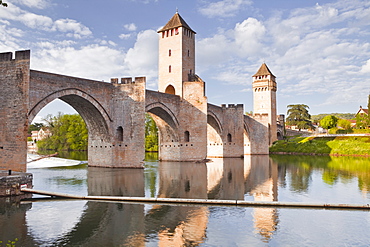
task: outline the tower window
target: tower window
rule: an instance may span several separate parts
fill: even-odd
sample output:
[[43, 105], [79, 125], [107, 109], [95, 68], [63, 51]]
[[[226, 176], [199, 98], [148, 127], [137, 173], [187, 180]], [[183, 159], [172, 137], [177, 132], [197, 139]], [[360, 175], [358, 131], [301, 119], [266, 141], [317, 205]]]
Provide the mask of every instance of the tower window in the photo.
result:
[[169, 49], [169, 56], [171, 56], [171, 49]]
[[162, 38], [166, 37], [165, 36], [165, 32], [162, 32]]
[[173, 29], [171, 29], [171, 30], [170, 33], [171, 31], [171, 36], [173, 36]]
[[171, 73], [172, 69], [171, 65], [169, 65], [169, 73]]
[[190, 57], [190, 50], [188, 50], [188, 57]]

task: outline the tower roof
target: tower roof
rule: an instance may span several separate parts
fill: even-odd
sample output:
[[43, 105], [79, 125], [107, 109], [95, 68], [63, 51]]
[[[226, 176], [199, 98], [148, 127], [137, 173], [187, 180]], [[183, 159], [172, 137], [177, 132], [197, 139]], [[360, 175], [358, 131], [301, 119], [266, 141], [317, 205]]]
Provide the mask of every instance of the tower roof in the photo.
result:
[[180, 27], [184, 27], [188, 29], [194, 33], [197, 33], [193, 30], [192, 30], [182, 17], [180, 16], [178, 12], [176, 12], [174, 16], [170, 19], [166, 25], [157, 32], [162, 32], [176, 28]]
[[263, 63], [259, 69], [256, 74], [253, 75], [253, 77], [258, 76], [267, 75], [271, 75], [275, 77], [269, 69], [265, 63]]

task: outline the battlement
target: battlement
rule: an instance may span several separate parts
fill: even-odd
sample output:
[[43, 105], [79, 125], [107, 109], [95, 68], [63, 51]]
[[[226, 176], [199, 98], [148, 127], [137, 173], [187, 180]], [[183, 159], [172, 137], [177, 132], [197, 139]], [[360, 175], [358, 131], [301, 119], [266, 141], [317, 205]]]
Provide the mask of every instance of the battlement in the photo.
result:
[[242, 104], [235, 104], [237, 105], [233, 104], [228, 104], [226, 107], [226, 104], [222, 104], [221, 107], [223, 109], [231, 109], [229, 108], [234, 109], [242, 108], [245, 106]]
[[13, 53], [11, 52], [0, 53], [0, 62], [16, 60], [16, 61], [21, 60], [30, 60], [30, 50], [25, 50], [21, 51], [16, 51], [15, 54], [15, 59], [13, 59]]
[[121, 79], [120, 83], [119, 83], [119, 79], [117, 78], [111, 78], [111, 82], [112, 84], [130, 84], [141, 83], [145, 83], [146, 81], [146, 77], [136, 77], [135, 76], [134, 81], [132, 77], [124, 77], [126, 78], [121, 78]]

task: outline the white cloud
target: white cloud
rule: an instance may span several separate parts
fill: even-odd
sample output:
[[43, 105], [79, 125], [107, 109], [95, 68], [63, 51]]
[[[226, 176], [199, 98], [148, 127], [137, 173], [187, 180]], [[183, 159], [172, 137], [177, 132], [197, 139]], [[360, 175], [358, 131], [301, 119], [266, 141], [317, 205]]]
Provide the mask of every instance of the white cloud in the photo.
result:
[[55, 30], [66, 33], [70, 33], [70, 35], [76, 38], [80, 38], [88, 36], [89, 36], [93, 33], [90, 30], [90, 29], [74, 20], [68, 19], [60, 19], [55, 21], [51, 30]]
[[47, 0], [13, 0], [12, 3], [17, 3], [31, 8], [44, 9], [50, 5], [50, 2]]
[[207, 2], [207, 4], [199, 9], [199, 12], [204, 15], [211, 18], [214, 17], [229, 17], [233, 16], [238, 12], [243, 9], [243, 6], [251, 5], [253, 1], [249, 0], [220, 0], [222, 1], [214, 2]]
[[157, 76], [158, 70], [158, 34], [153, 30], [146, 30], [141, 32], [137, 35], [137, 39], [134, 47], [129, 49], [124, 60], [125, 66], [127, 70], [131, 76], [147, 76], [147, 81], [151, 84], [150, 80], [154, 80]]
[[13, 4], [9, 4], [9, 8], [0, 8], [0, 18], [12, 21], [18, 21], [24, 24], [24, 25], [33, 29], [37, 29], [47, 31], [56, 31], [66, 33], [68, 37], [73, 37], [78, 38], [87, 37], [91, 35], [92, 33], [89, 28], [80, 23], [75, 20], [69, 19], [61, 19], [54, 21], [50, 17], [42, 15], [35, 14], [21, 9]]
[[119, 37], [121, 39], [126, 40], [124, 39], [129, 39], [131, 36], [131, 34], [120, 34]]
[[235, 43], [237, 46], [237, 53], [240, 55], [245, 56], [258, 54], [261, 55], [263, 49], [263, 45], [262, 41], [266, 32], [266, 29], [263, 24], [259, 21], [253, 18], [249, 18], [241, 23], [237, 23], [234, 30], [235, 34]]
[[370, 59], [366, 61], [366, 65], [365, 63], [361, 68], [361, 72], [364, 73], [370, 73]]
[[134, 23], [129, 23], [131, 24], [125, 24], [124, 27], [126, 30], [131, 31], [136, 31], [137, 27]]
[[118, 50], [113, 49], [103, 45], [93, 44], [76, 48], [72, 46], [74, 43], [70, 41], [64, 41], [62, 42], [44, 42], [38, 43], [40, 49], [33, 51], [31, 61], [31, 68], [48, 72], [93, 79], [98, 80], [110, 80], [111, 77], [116, 77], [120, 75], [124, 69], [123, 67], [124, 53]]

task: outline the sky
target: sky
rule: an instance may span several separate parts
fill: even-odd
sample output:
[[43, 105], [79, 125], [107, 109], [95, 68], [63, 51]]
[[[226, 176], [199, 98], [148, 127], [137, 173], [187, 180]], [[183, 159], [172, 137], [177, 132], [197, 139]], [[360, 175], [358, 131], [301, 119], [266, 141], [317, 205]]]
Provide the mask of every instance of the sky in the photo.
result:
[[[361, 105], [366, 109], [370, 92], [370, 1], [350, 0], [215, 0], [127, 0], [91, 1], [71, 0], [60, 1], [46, 0], [5, 0], [9, 7], [0, 7], [0, 52], [6, 52], [27, 49], [31, 49], [31, 69], [109, 82], [110, 78], [147, 76], [147, 89], [157, 90], [158, 64], [158, 30], [167, 23], [177, 10], [187, 23], [196, 33], [196, 72], [206, 83], [206, 92], [209, 102], [213, 104], [244, 104], [244, 111], [253, 111], [252, 75], [257, 72], [262, 63], [266, 63], [277, 79], [277, 114], [286, 114], [288, 104], [307, 104], [311, 115], [323, 113], [356, 113]], [[72, 113], [73, 109], [58, 102], [52, 102], [41, 111], [38, 117], [57, 112]]]

